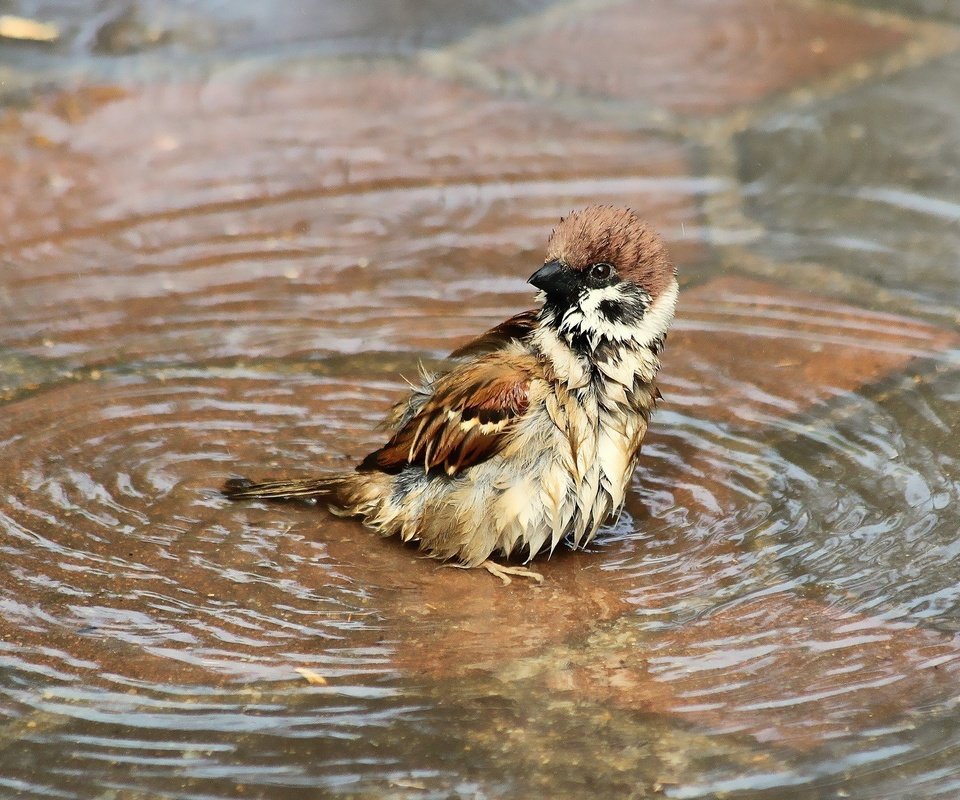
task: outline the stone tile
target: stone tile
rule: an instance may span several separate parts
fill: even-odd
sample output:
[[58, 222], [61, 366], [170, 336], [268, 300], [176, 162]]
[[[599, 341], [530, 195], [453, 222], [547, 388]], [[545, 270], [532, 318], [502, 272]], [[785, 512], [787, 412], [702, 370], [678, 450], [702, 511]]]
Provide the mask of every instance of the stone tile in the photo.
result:
[[445, 351], [453, 340], [480, 327], [471, 316], [523, 309], [532, 296], [524, 281], [539, 263], [547, 235], [561, 214], [590, 202], [630, 203], [643, 210], [670, 238], [681, 265], [702, 258], [703, 247], [684, 231], [698, 228], [697, 196], [711, 185], [691, 178], [686, 149], [662, 138], [623, 132], [599, 123], [572, 123], [548, 107], [491, 97], [478, 91], [397, 70], [358, 74], [335, 73], [221, 77], [205, 85], [149, 85], [135, 90], [89, 89], [58, 95], [32, 110], [6, 113], [0, 126], [7, 190], [0, 202], [0, 228], [6, 260], [0, 282], [3, 339], [21, 349], [85, 363], [109, 360], [227, 358], [367, 351], [371, 348]]
[[[220, 686], [258, 681], [300, 681], [293, 668], [309, 666], [332, 678], [376, 669], [376, 635], [361, 622], [370, 615], [365, 603], [316, 541], [318, 510], [306, 508], [306, 537], [265, 507], [259, 527], [256, 510], [225, 506], [215, 493], [224, 475], [238, 468], [234, 448], [249, 437], [251, 423], [268, 418], [311, 448], [321, 438], [344, 452], [357, 434], [344, 419], [331, 424], [300, 405], [308, 400], [323, 406], [342, 404], [350, 389], [327, 377], [289, 374], [281, 381], [269, 372], [238, 370], [216, 377], [190, 370], [147, 377], [104, 375], [101, 379], [49, 389], [5, 405], [0, 436], [4, 442], [6, 481], [0, 496], [1, 547], [7, 566], [0, 582], [0, 644], [15, 642], [19, 668], [60, 685], [82, 678], [87, 684], [110, 688], [134, 680], [140, 683]], [[379, 542], [357, 526], [321, 515], [323, 536], [335, 540], [345, 528], [355, 553]], [[283, 443], [270, 444], [269, 437], [256, 440], [261, 464], [296, 462]], [[379, 411], [385, 401], [382, 388], [370, 384], [361, 392]], [[314, 451], [309, 460], [317, 467], [336, 465], [337, 454]], [[357, 392], [351, 407], [362, 418], [366, 401]], [[224, 426], [228, 406], [240, 414]], [[373, 649], [368, 656], [353, 652], [364, 643]], [[353, 631], [338, 646], [338, 629]], [[299, 435], [282, 420], [303, 426]], [[392, 553], [388, 543], [376, 552]]]
[[960, 114], [953, 100], [960, 82], [960, 58], [952, 56], [808, 107], [774, 115], [739, 137], [740, 174], [746, 185], [746, 212], [769, 231], [756, 245], [758, 251], [774, 259], [799, 262], [815, 261], [908, 296], [948, 318], [956, 319], [956, 306], [960, 299], [960, 271], [957, 259], [960, 242], [958, 194], [960, 188]]
[[[720, 606], [660, 633], [639, 623], [656, 611], [656, 601], [627, 613], [623, 600], [639, 588], [637, 580], [611, 570], [608, 553], [566, 555], [537, 565], [548, 579], [544, 588], [513, 586], [503, 589], [479, 573], [460, 573], [406, 585], [386, 607], [399, 642], [393, 663], [407, 673], [455, 682], [469, 675], [494, 674], [505, 686], [518, 685], [526, 693], [552, 695], [553, 701], [621, 708], [678, 718], [704, 733], [748, 735], [761, 741], [803, 750], [817, 748], [825, 741], [879, 725], [901, 726], [913, 711], [949, 700], [960, 668], [960, 642], [954, 637], [803, 598], [792, 591], [758, 593], [756, 599]], [[696, 571], [696, 554], [688, 553], [676, 560], [677, 580], [688, 567]]]
[[749, 0], [657, 0], [650, 2], [618, 3], [535, 31], [501, 47], [484, 52], [479, 58], [491, 67], [513, 73], [532, 75], [548, 84], [578, 90], [597, 97], [654, 104], [684, 115], [715, 115], [810, 82], [855, 63], [890, 51], [905, 40], [902, 33], [820, 7], [808, 8], [792, 3]]

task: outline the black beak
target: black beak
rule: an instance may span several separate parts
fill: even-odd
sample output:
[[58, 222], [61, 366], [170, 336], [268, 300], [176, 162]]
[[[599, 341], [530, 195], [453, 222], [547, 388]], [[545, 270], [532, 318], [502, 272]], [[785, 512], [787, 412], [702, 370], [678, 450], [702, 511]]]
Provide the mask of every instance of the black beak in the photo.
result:
[[569, 303], [576, 299], [581, 289], [574, 270], [558, 261], [554, 260], [546, 263], [528, 279], [528, 283], [546, 292], [548, 296]]

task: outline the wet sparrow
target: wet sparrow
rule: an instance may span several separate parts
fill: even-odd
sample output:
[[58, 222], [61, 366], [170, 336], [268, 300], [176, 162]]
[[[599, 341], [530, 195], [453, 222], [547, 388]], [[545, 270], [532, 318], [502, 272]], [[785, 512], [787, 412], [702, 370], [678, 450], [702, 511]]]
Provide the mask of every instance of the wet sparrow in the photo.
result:
[[497, 565], [489, 560], [492, 555], [521, 555], [528, 561], [568, 537], [572, 547], [587, 545], [610, 514], [620, 507], [659, 393], [655, 385], [665, 335], [673, 317], [678, 291], [675, 271], [661, 238], [629, 209], [591, 207], [562, 219], [550, 236], [545, 262], [528, 281], [539, 289], [542, 307], [515, 315], [450, 355], [461, 362], [445, 374], [424, 376], [421, 384], [387, 418], [393, 437], [351, 471], [312, 478], [255, 483], [241, 478], [228, 481], [222, 492], [231, 499], [259, 498], [277, 500], [320, 498], [338, 515], [358, 517], [380, 534], [415, 542], [431, 556], [467, 567], [483, 566], [508, 583], [510, 573], [542, 579], [525, 567]]

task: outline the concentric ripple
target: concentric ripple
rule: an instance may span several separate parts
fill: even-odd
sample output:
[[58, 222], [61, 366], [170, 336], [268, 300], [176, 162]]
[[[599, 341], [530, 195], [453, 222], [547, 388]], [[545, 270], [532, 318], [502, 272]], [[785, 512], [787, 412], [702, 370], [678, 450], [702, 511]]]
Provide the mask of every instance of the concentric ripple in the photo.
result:
[[[7, 406], [3, 426], [7, 467], [16, 478], [0, 513], [7, 534], [4, 548], [18, 592], [5, 598], [5, 623], [53, 669], [73, 678], [77, 671], [76, 656], [101, 679], [137, 682], [157, 670], [186, 682], [215, 679], [272, 680], [290, 676], [291, 665], [339, 671], [340, 654], [327, 663], [299, 651], [298, 643], [342, 640], [341, 629], [355, 630], [366, 617], [363, 589], [348, 586], [319, 547], [286, 529], [281, 518], [269, 526], [234, 525], [211, 490], [231, 467], [231, 439], [238, 442], [258, 424], [294, 432], [299, 425], [318, 430], [316, 411], [304, 407], [305, 394], [332, 403], [363, 404], [357, 393], [322, 378], [239, 371], [217, 375], [186, 370], [149, 376], [107, 376], [102, 381], [67, 385]], [[266, 442], [260, 451], [266, 462], [288, 456]], [[325, 424], [324, 439], [336, 441], [336, 432]]]

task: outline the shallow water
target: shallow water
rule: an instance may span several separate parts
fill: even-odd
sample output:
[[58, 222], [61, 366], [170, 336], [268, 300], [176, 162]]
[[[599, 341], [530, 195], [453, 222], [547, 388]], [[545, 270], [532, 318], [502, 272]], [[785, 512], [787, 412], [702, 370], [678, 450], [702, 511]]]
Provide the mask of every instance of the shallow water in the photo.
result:
[[[268, 18], [245, 4], [142, 4], [131, 54], [103, 45], [113, 5], [85, 17], [69, 4], [26, 4], [18, 11], [59, 21], [65, 39], [52, 49], [0, 46], [7, 81], [0, 123], [0, 308], [0, 552], [0, 795], [34, 797], [550, 797], [951, 798], [960, 794], [960, 566], [958, 262], [955, 202], [959, 126], [947, 100], [960, 85], [960, 37], [940, 10], [813, 5], [691, 2], [668, 5], [496, 3], [480, 16], [441, 5], [430, 15], [401, 3], [370, 17], [329, 2], [302, 18], [290, 3]], [[434, 367], [465, 338], [530, 305], [528, 277], [559, 214], [594, 202], [634, 205], [665, 234], [680, 269], [683, 300], [665, 356], [663, 395], [624, 512], [588, 550], [537, 562], [545, 585], [502, 587], [488, 575], [445, 568], [314, 507], [228, 504], [213, 491], [227, 475], [305, 474], [348, 465], [382, 440], [374, 426], [423, 362]], [[612, 35], [657, 6], [649, 59], [668, 48], [680, 99], [607, 53], [590, 79], [552, 85], [525, 44]], [[777, 63], [767, 86], [744, 64]]]

